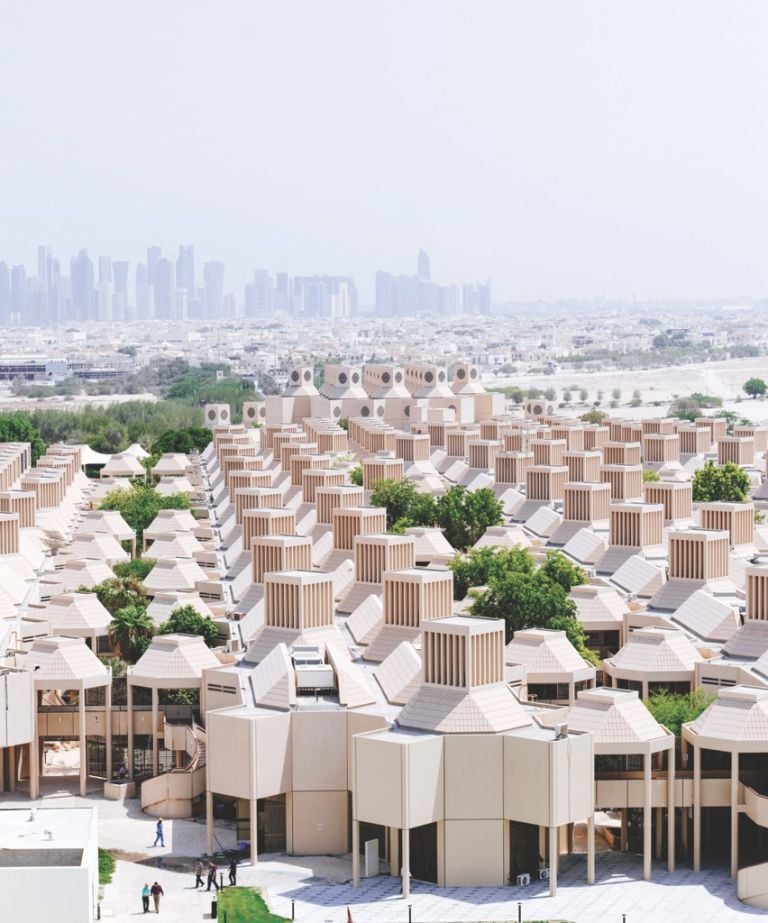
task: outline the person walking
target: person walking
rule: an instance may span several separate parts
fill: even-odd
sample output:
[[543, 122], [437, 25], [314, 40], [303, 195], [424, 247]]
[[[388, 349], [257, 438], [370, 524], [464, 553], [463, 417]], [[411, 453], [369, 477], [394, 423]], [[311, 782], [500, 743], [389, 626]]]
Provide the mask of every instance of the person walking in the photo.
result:
[[212, 883], [217, 892], [220, 889], [216, 880], [217, 865], [212, 861], [208, 864], [207, 892], [211, 890]]
[[150, 890], [154, 904], [155, 912], [159, 914], [160, 897], [164, 895], [164, 892], [160, 884], [156, 880]]
[[149, 912], [149, 908], [150, 896], [151, 892], [149, 884], [145, 883], [144, 887], [142, 888], [141, 895], [143, 908], [143, 912], [145, 913]]
[[159, 841], [160, 846], [164, 848], [164, 836], [163, 821], [162, 817], [158, 819], [156, 826], [156, 836], [154, 841], [153, 846], [157, 846]]
[[229, 872], [228, 877], [230, 886], [236, 886], [237, 882], [237, 859], [232, 859], [229, 864]]
[[198, 860], [196, 864], [195, 871], [195, 888], [204, 886], [203, 874], [204, 872], [204, 866], [201, 860]]

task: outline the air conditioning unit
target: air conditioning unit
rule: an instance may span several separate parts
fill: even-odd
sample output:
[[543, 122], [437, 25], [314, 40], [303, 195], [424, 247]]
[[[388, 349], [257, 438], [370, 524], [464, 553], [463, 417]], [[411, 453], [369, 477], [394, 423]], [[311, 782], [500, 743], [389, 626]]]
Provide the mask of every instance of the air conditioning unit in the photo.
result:
[[548, 880], [550, 877], [550, 868], [540, 868], [538, 875], [539, 880]]
[[518, 887], [525, 887], [530, 885], [531, 881], [531, 877], [529, 873], [525, 873], [517, 875], [516, 879], [516, 883]]

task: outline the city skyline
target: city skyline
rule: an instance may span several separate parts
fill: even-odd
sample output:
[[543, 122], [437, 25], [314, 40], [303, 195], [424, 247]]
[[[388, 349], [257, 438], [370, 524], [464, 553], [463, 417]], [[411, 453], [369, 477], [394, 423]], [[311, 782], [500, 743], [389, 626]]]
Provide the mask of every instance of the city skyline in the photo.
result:
[[194, 244], [180, 244], [175, 258], [156, 243], [146, 247], [144, 259], [135, 263], [103, 254], [94, 257], [85, 247], [70, 257], [67, 275], [66, 260], [58, 257], [51, 245], [37, 245], [36, 273], [24, 263], [14, 264], [0, 258], [0, 326], [40, 325], [87, 321], [210, 320], [258, 317], [284, 312], [298, 317], [339, 319], [369, 312], [378, 316], [491, 313], [491, 281], [438, 283], [431, 278], [430, 256], [420, 247], [414, 261], [414, 275], [377, 270], [373, 304], [361, 304], [356, 279], [348, 275], [301, 275], [255, 268], [239, 291], [229, 291], [225, 262], [215, 259], [196, 259]]

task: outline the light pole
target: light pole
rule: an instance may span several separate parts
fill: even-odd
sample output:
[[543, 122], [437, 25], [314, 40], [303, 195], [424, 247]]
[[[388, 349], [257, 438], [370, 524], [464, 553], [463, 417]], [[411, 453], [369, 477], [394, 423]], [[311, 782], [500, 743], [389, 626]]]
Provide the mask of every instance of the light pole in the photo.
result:
[[518, 901], [517, 906], [517, 917], [518, 923], [521, 923], [522, 919], [522, 903]]

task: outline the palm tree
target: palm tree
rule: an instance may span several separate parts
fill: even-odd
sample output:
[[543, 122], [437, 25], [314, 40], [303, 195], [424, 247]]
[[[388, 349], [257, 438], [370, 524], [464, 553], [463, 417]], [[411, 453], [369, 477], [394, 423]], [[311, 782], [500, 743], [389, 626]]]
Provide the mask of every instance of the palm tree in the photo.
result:
[[108, 630], [109, 639], [116, 654], [128, 663], [135, 663], [146, 650], [155, 632], [155, 625], [145, 608], [135, 605], [128, 605], [116, 611], [110, 624]]

